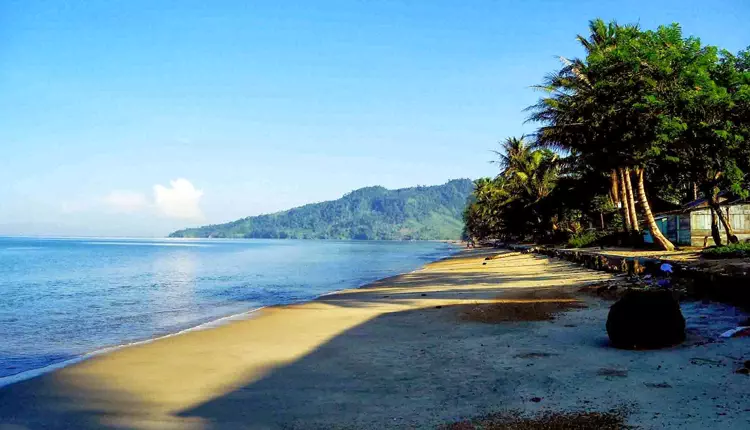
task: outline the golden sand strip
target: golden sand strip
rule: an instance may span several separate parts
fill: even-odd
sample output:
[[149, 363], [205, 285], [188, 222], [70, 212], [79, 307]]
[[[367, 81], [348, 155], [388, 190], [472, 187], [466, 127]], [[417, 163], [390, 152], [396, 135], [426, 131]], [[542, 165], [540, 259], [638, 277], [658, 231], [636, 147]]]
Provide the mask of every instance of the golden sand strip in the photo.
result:
[[[608, 275], [572, 268], [568, 264], [530, 256], [516, 256], [485, 261], [485, 257], [501, 251], [472, 250], [442, 261], [429, 264], [418, 271], [382, 280], [364, 288], [341, 291], [304, 304], [269, 307], [255, 313], [252, 318], [201, 331], [194, 331], [115, 351], [28, 381], [21, 382], [0, 390], [0, 424], [28, 427], [79, 428], [104, 426], [130, 428], [203, 428], [209, 425], [200, 418], [181, 416], [183, 412], [268, 377], [274, 370], [301, 359], [340, 334], [384, 314], [430, 307], [496, 301], [500, 298], [513, 299], [508, 289], [572, 284], [600, 279]], [[415, 326], [404, 330], [421, 331], [421, 327]]]

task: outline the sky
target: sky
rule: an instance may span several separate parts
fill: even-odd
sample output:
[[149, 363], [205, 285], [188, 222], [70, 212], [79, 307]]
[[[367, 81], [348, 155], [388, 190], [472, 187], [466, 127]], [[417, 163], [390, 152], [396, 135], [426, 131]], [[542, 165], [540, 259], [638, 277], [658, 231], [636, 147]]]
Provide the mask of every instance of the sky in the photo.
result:
[[596, 17], [653, 28], [661, 24], [680, 23], [685, 34], [735, 52], [750, 46], [750, 1], [745, 0], [447, 1], [222, 1], [160, 0], [64, 1], [3, 0], [0, 11], [0, 235], [163, 236], [178, 228], [223, 222], [338, 197], [362, 186], [379, 185], [391, 188], [439, 184], [455, 179], [496, 175], [492, 152], [504, 138], [534, 131], [523, 110], [541, 95], [531, 88], [560, 65], [557, 56], [575, 57], [582, 54], [574, 36], [586, 33], [588, 20]]

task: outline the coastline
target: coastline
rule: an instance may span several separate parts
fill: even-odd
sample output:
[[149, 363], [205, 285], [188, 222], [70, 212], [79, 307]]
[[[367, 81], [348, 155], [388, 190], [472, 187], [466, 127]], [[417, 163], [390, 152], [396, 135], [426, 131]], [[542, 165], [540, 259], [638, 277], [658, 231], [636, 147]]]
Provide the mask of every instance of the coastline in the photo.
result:
[[0, 389], [13, 384], [47, 374], [101, 355], [115, 352], [124, 348], [133, 347], [154, 342], [171, 337], [180, 335], [194, 331], [211, 329], [235, 321], [245, 320], [251, 318], [253, 314], [269, 306], [277, 306], [275, 305], [262, 306], [238, 313], [225, 316], [174, 332], [145, 339], [102, 348], [84, 354], [80, 356], [58, 362], [39, 368], [30, 369], [11, 375], [0, 377]]
[[[605, 411], [628, 407], [629, 424], [702, 428], [710, 421], [722, 428], [746, 428], [750, 415], [742, 409], [750, 398], [743, 375], [733, 373], [737, 351], [750, 347], [750, 339], [710, 340], [716, 328], [712, 318], [700, 319], [710, 308], [699, 303], [686, 307], [686, 319], [706, 325], [689, 332], [688, 343], [677, 348], [655, 351], [623, 351], [607, 347], [604, 324], [610, 303], [578, 293], [582, 286], [599, 283], [613, 276], [544, 257], [475, 248], [429, 264], [417, 270], [323, 296], [309, 302], [265, 307], [250, 318], [122, 349], [0, 389], [0, 423], [31, 428], [141, 428], [145, 429], [302, 428], [431, 428], [507, 409], [529, 415], [561, 411]], [[465, 316], [478, 309], [497, 311], [498, 322], [471, 320]], [[549, 306], [565, 307], [552, 317], [528, 318]], [[485, 260], [500, 253], [508, 256]]]
[[[67, 363], [50, 366], [29, 378], [22, 378], [0, 389], [0, 398], [13, 398], [13, 391], [27, 391], [27, 385], [45, 387], [52, 381], [66, 380], [70, 384], [64, 391], [76, 404], [82, 402], [81, 395], [88, 392], [87, 399], [111, 396], [101, 393], [99, 388], [84, 381], [105, 376], [119, 383], [107, 383], [108, 391], [119, 392], [118, 385], [131, 386], [130, 390], [139, 391], [145, 389], [149, 392], [158, 386], [173, 387], [175, 374], [168, 371], [156, 357], [168, 356], [181, 363], [179, 348], [174, 348], [174, 343], [192, 349], [208, 340], [217, 345], [202, 352], [216, 355], [215, 360], [211, 360], [217, 367], [222, 367], [221, 351], [227, 347], [227, 341], [236, 338], [226, 333], [238, 331], [251, 335], [267, 333], [266, 329], [277, 333], [292, 332], [289, 326], [303, 328], [294, 324], [295, 317], [287, 318], [286, 314], [312, 313], [312, 320], [326, 320], [328, 315], [343, 313], [344, 327], [326, 327], [317, 330], [311, 341], [294, 342], [279, 353], [285, 357], [281, 360], [260, 357], [263, 365], [254, 364], [256, 377], [260, 377], [265, 373], [270, 361], [288, 362], [309, 352], [326, 339], [383, 313], [396, 312], [421, 306], [417, 303], [382, 303], [379, 309], [352, 307], [340, 304], [351, 296], [363, 295], [370, 296], [385, 288], [390, 289], [392, 283], [400, 278], [417, 275], [434, 265], [450, 264], [467, 256], [481, 258], [488, 253], [497, 253], [492, 250], [463, 250], [456, 247], [456, 252], [451, 255], [429, 262], [412, 271], [387, 277], [352, 288], [326, 293], [312, 300], [291, 304], [266, 306], [247, 312], [221, 318], [227, 322], [204, 330], [193, 328], [175, 333], [126, 345], [104, 349], [73, 360]], [[225, 374], [211, 381], [217, 391], [226, 391], [227, 379], [234, 379]], [[150, 357], [144, 368], [137, 366], [130, 371], [124, 369], [133, 365], [130, 356], [143, 357]], [[171, 384], [153, 384], [150, 380], [164, 375], [169, 372]], [[198, 403], [194, 396], [203, 398], [202, 390], [193, 390], [188, 403]], [[447, 306], [457, 302], [453, 297], [438, 301]], [[258, 339], [262, 344], [275, 343], [272, 339]], [[234, 343], [234, 347], [245, 351], [245, 345]], [[433, 306], [435, 299], [431, 298], [428, 303]], [[122, 379], [126, 373], [130, 382]], [[159, 407], [160, 415], [167, 411]], [[263, 329], [255, 329], [253, 325], [259, 325]], [[468, 299], [457, 299], [464, 304]], [[164, 392], [162, 398], [170, 398]], [[174, 406], [168, 406], [168, 410], [172, 411]], [[252, 314], [252, 318], [242, 317]], [[286, 357], [290, 352], [293, 357]]]
[[[353, 289], [365, 288], [370, 285], [393, 277], [411, 273], [421, 270], [428, 264], [449, 258], [461, 252], [461, 242], [447, 241], [436, 241], [452, 245], [456, 248], [447, 255], [426, 263], [411, 271], [395, 274], [371, 281], [366, 281], [356, 286], [323, 293], [317, 296], [287, 303], [274, 303], [251, 308], [240, 312], [226, 315], [172, 332], [120, 344], [103, 347], [69, 359], [47, 365], [42, 367], [25, 370], [15, 374], [0, 377], [0, 389], [7, 386], [44, 375], [85, 361], [102, 355], [112, 353], [122, 349], [146, 344], [195, 331], [213, 329], [232, 322], [245, 320], [251, 318], [258, 312], [268, 307], [292, 305], [310, 302], [322, 297]], [[177, 238], [177, 240], [184, 240], [184, 238]], [[115, 239], [125, 239], [123, 238], [111, 238]]]

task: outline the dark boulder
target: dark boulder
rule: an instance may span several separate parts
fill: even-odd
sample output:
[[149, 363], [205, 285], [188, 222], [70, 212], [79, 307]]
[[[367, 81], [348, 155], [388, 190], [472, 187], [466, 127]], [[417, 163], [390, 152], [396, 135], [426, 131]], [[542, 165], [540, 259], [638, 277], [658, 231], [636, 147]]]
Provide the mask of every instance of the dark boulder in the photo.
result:
[[625, 349], [653, 349], [671, 346], [681, 343], [685, 340], [685, 321], [678, 302], [669, 290], [630, 290], [611, 307], [606, 324], [607, 333], [613, 346]]

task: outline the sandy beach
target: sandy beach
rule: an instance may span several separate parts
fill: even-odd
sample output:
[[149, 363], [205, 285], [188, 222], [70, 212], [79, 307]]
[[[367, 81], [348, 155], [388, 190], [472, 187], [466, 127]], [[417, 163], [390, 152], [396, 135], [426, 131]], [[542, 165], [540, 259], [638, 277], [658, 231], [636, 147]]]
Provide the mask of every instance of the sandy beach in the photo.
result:
[[645, 428], [748, 428], [750, 424], [750, 379], [733, 371], [750, 357], [750, 339], [717, 340], [717, 331], [743, 316], [719, 305], [691, 304], [682, 307], [689, 325], [688, 341], [682, 346], [660, 351], [622, 351], [608, 347], [604, 324], [610, 302], [577, 292], [583, 286], [609, 279], [610, 275], [539, 256], [475, 249], [429, 265], [418, 271], [385, 279], [363, 288], [343, 291], [302, 304], [264, 308], [249, 319], [206, 330], [194, 331], [102, 355], [58, 371], [0, 389], [0, 429], [71, 428], [211, 429], [216, 428], [434, 428], [494, 412], [515, 411], [530, 415], [562, 411], [625, 411], [627, 423]]

